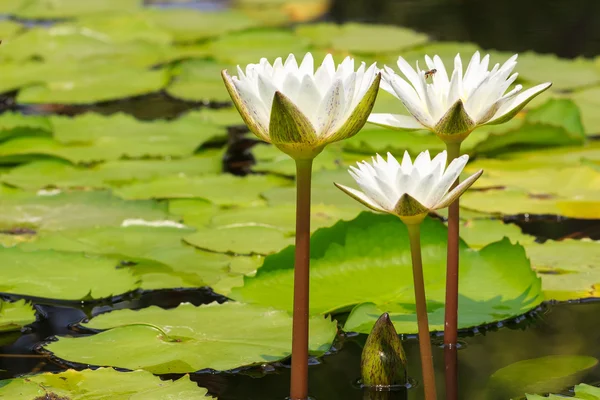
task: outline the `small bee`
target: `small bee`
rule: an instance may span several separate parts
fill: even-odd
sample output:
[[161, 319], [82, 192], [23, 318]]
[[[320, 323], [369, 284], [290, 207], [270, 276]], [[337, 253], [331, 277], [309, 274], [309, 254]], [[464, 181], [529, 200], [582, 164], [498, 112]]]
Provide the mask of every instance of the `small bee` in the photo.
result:
[[427, 71], [426, 71], [424, 75], [425, 75], [425, 79], [430, 78], [428, 77], [433, 77], [433, 76], [437, 71], [437, 69], [432, 69]]

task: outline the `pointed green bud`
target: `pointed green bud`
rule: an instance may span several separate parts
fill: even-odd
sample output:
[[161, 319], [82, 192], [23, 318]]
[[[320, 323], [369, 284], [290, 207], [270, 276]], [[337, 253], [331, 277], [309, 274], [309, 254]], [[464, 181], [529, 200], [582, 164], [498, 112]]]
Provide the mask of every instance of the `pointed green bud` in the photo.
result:
[[454, 104], [438, 122], [434, 128], [434, 132], [445, 141], [449, 140], [454, 141], [458, 140], [462, 141], [476, 126], [476, 122], [472, 120], [465, 110], [462, 100], [458, 100]]
[[407, 368], [406, 357], [401, 342], [391, 321], [388, 313], [384, 313], [378, 320], [374, 326], [366, 342], [362, 353], [361, 362], [361, 366], [362, 384], [367, 387], [387, 387], [395, 385], [405, 385], [407, 382]]

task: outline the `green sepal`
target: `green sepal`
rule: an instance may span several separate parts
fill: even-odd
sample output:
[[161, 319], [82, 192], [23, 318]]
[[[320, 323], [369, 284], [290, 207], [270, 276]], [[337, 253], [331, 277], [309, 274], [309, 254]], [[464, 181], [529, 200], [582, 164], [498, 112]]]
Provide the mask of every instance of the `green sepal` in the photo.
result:
[[296, 143], [307, 144], [316, 144], [318, 138], [315, 130], [312, 124], [308, 119], [298, 108], [292, 101], [279, 91], [277, 91], [274, 96], [272, 106], [269, 128], [269, 135], [273, 144], [283, 143], [284, 144]]
[[406, 193], [404, 193], [397, 202], [394, 207], [394, 214], [403, 219], [403, 217], [408, 217], [425, 216], [430, 210], [410, 195]]
[[475, 128], [476, 124], [467, 113], [464, 107], [462, 100], [458, 100], [453, 105], [437, 123], [434, 128], [435, 133], [440, 136], [448, 136], [468, 134], [470, 132]]

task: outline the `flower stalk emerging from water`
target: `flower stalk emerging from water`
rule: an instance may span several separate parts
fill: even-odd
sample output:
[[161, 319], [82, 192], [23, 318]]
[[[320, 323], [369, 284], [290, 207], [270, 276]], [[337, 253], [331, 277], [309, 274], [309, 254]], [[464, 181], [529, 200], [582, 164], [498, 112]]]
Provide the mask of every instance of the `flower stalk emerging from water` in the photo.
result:
[[414, 163], [406, 151], [400, 164], [389, 152], [387, 161], [378, 155], [371, 163], [359, 163], [357, 168], [351, 167], [350, 173], [363, 192], [336, 183], [336, 186], [371, 209], [395, 215], [407, 225], [410, 239], [415, 296], [417, 310], [419, 341], [426, 400], [436, 400], [436, 392], [427, 310], [420, 241], [420, 224], [430, 211], [446, 207], [451, 204], [479, 178], [483, 171], [481, 170], [471, 176], [459, 185], [454, 185], [468, 160], [468, 156], [464, 155], [454, 159], [446, 167], [447, 157], [446, 151], [439, 154], [432, 160], [427, 150], [417, 156]]
[[257, 64], [250, 64], [243, 70], [238, 66], [238, 76], [230, 76], [225, 69], [222, 74], [226, 87], [236, 107], [250, 130], [261, 139], [275, 146], [295, 160], [297, 175], [296, 241], [295, 254], [293, 331], [292, 336], [292, 363], [290, 400], [307, 400], [308, 394], [309, 292], [311, 179], [313, 159], [330, 143], [354, 136], [364, 126], [375, 102], [381, 77], [374, 64], [369, 68], [363, 63], [355, 71], [354, 60], [348, 57], [336, 68], [331, 54], [326, 56], [321, 66], [315, 72], [313, 56], [308, 52], [299, 66], [293, 54], [284, 63], [280, 57], [272, 65], [264, 58]]
[[[475, 52], [464, 73], [460, 54], [454, 58], [454, 71], [449, 75], [440, 57], [425, 57], [425, 63], [429, 71], [437, 71], [433, 74], [420, 70], [418, 63], [415, 70], [400, 56], [397, 64], [404, 77], [398, 76], [394, 70], [386, 66], [383, 73], [382, 88], [398, 98], [412, 116], [389, 114], [374, 114], [370, 116], [369, 122], [390, 128], [402, 130], [426, 129], [431, 131], [446, 143], [449, 162], [460, 156], [460, 145], [478, 125], [499, 124], [510, 120], [534, 98], [552, 85], [549, 81], [525, 90], [520, 84], [508, 90], [518, 77], [517, 73], [511, 73], [517, 64], [517, 54], [510, 58], [502, 65], [497, 64], [489, 71], [490, 56], [486, 54], [482, 59], [479, 52]], [[448, 227], [447, 282], [444, 334], [444, 342], [456, 359], [458, 306], [458, 278], [459, 264], [458, 253], [459, 231], [459, 206], [457, 201], [449, 207]], [[456, 399], [457, 393], [447, 393], [449, 400]], [[455, 381], [457, 376], [447, 376], [448, 381]], [[448, 383], [446, 387], [457, 387]], [[431, 75], [431, 83], [426, 82]], [[449, 368], [454, 372], [458, 368]]]

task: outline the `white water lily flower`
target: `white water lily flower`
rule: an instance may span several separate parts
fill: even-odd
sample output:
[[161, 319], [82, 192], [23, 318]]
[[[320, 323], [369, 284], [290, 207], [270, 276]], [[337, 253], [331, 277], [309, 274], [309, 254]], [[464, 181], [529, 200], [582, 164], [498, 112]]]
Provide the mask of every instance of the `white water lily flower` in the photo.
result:
[[388, 153], [387, 161], [379, 155], [374, 157], [371, 164], [366, 162], [358, 163], [358, 167], [350, 167], [350, 173], [363, 192], [335, 183], [337, 187], [358, 201], [376, 211], [394, 214], [402, 218], [423, 217], [430, 211], [446, 207], [452, 203], [479, 178], [483, 170], [478, 171], [450, 191], [451, 186], [458, 178], [468, 160], [468, 155], [461, 156], [453, 160], [446, 169], [447, 155], [446, 151], [441, 152], [432, 160], [428, 151], [424, 151], [417, 156], [413, 164], [409, 155], [406, 151], [400, 164], [392, 154]]
[[294, 158], [312, 158], [322, 150], [326, 144], [353, 136], [363, 127], [374, 105], [381, 77], [374, 63], [369, 69], [363, 62], [356, 71], [354, 60], [348, 56], [336, 69], [332, 56], [328, 54], [319, 68], [315, 71], [312, 53], [307, 53], [299, 66], [293, 54], [290, 54], [285, 63], [278, 57], [272, 65], [264, 58], [257, 64], [250, 64], [243, 70], [238, 66], [238, 76], [230, 76], [225, 69], [222, 74], [226, 86], [234, 103], [250, 130], [261, 139], [273, 144]]
[[[441, 59], [437, 55], [432, 58], [425, 56], [425, 61], [429, 72], [436, 70], [433, 74], [419, 69], [418, 62], [416, 71], [400, 56], [397, 63], [406, 79], [398, 75], [390, 68], [386, 66], [383, 72], [381, 87], [399, 99], [413, 116], [389, 114], [374, 114], [370, 116], [369, 122], [391, 128], [412, 130], [417, 129], [429, 129], [445, 139], [453, 136], [460, 141], [476, 127], [485, 124], [498, 124], [512, 119], [528, 102], [551, 86], [551, 82], [543, 83], [522, 92], [522, 85], [517, 85], [511, 90], [506, 92], [517, 78], [517, 73], [511, 74], [517, 63], [517, 54], [510, 58], [501, 67], [498, 63], [489, 71], [489, 54], [481, 58], [477, 51], [472, 57], [464, 74], [460, 54], [455, 57], [453, 73], [449, 77]], [[426, 74], [431, 77], [432, 83], [427, 83]]]

